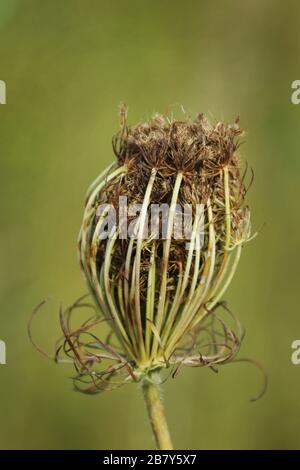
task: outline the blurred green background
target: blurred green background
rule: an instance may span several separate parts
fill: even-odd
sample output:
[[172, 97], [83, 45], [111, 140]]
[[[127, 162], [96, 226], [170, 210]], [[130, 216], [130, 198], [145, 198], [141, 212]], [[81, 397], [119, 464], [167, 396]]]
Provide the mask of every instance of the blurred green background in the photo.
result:
[[248, 134], [240, 154], [255, 169], [255, 180], [248, 198], [252, 208], [254, 229], [262, 227], [258, 237], [244, 249], [238, 273], [226, 297], [248, 331], [240, 354], [258, 359], [269, 372], [269, 387], [265, 396], [255, 404], [248, 401], [261, 386], [261, 376], [251, 364], [232, 364], [219, 369], [219, 375], [205, 369], [184, 369], [175, 380], [170, 379], [165, 386], [165, 403], [175, 445], [179, 448], [217, 449], [222, 448], [299, 448], [300, 394], [300, 368], [291, 364], [291, 341], [300, 338], [299, 289], [299, 196], [300, 148], [299, 137], [300, 107], [291, 103], [291, 82], [300, 78], [299, 46], [300, 6], [299, 1], [237, 0], [216, 1], [102, 0], [0, 0], [0, 79], [7, 83], [7, 105], [0, 105], [0, 186], [1, 190], [0, 337], [7, 344], [7, 365], [0, 367], [0, 448], [86, 449], [154, 448], [139, 388], [133, 385], [92, 397], [73, 392], [70, 378], [74, 369], [63, 365], [58, 366], [39, 355], [29, 343], [26, 328], [30, 312], [41, 299], [50, 297], [51, 301], [35, 324], [35, 336], [50, 350], [58, 330], [58, 305], [61, 300], [66, 306], [86, 290], [77, 260], [76, 239], [81, 220], [85, 192], [88, 185], [112, 159], [111, 136], [118, 128], [118, 105], [121, 100], [129, 105], [129, 123], [149, 118], [154, 111], [180, 114], [181, 103], [191, 116], [200, 111], [217, 120], [233, 121], [238, 113]]

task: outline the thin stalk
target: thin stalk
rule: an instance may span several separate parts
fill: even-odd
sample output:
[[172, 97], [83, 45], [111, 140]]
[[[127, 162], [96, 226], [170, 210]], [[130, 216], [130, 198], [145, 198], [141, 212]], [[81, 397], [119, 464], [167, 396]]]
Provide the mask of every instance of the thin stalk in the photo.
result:
[[190, 325], [201, 306], [205, 304], [205, 299], [212, 279], [215, 262], [215, 231], [213, 223], [213, 215], [210, 201], [208, 198], [207, 204], [207, 208], [209, 227], [209, 239], [207, 252], [204, 266], [199, 284], [193, 295], [193, 297], [190, 301], [186, 303], [176, 326], [175, 326], [165, 351], [166, 357], [169, 357], [176, 344], [178, 343], [187, 330], [188, 326]]
[[[153, 245], [151, 254], [149, 271], [148, 276], [147, 290], [146, 311], [146, 321], [150, 321], [152, 325], [153, 321], [155, 304], [155, 283], [156, 267], [155, 258], [156, 248], [154, 243]], [[146, 344], [146, 351], [148, 356], [150, 355], [151, 341], [151, 329], [146, 324], [146, 336], [145, 340]]]
[[231, 233], [231, 215], [230, 196], [229, 173], [227, 166], [223, 168], [224, 191], [225, 205], [225, 240], [224, 253], [222, 263], [220, 268], [213, 282], [212, 288], [210, 294], [211, 298], [213, 298], [223, 280], [224, 279], [228, 269], [231, 255], [230, 249]]
[[[109, 175], [109, 171], [114, 167], [111, 164], [97, 179], [92, 185], [93, 189], [92, 192], [88, 191], [89, 196], [86, 203], [82, 225], [79, 233], [78, 240], [78, 252], [81, 263], [86, 276], [89, 283], [92, 284], [90, 268], [89, 262], [90, 254], [90, 249], [88, 241], [91, 227], [90, 226], [91, 221], [94, 215], [94, 210], [93, 210], [96, 198], [101, 192], [106, 185], [108, 183], [116, 177], [127, 172], [127, 166], [125, 165], [121, 166], [111, 173]], [[96, 181], [99, 183], [95, 187]], [[100, 182], [98, 181], [100, 177]]]
[[126, 329], [123, 324], [122, 317], [121, 319], [120, 313], [116, 307], [116, 301], [115, 303], [113, 284], [110, 278], [110, 270], [113, 253], [114, 246], [118, 235], [118, 232], [114, 227], [109, 236], [109, 239], [107, 243], [105, 253], [105, 257], [103, 273], [103, 277], [106, 296], [107, 302], [110, 309], [111, 315], [113, 322], [113, 326], [115, 322], [116, 329], [120, 334], [120, 336], [125, 347], [131, 356], [135, 357], [134, 356], [131, 350], [130, 343]]
[[102, 171], [92, 183], [89, 187], [86, 194], [86, 202], [87, 202], [95, 188], [98, 187], [99, 183], [100, 183], [108, 176], [110, 171], [116, 167], [116, 162], [112, 162], [103, 172]]
[[[173, 304], [166, 323], [162, 337], [162, 342], [163, 346], [165, 345], [177, 314], [182, 299], [187, 285], [192, 261], [192, 257], [194, 256], [195, 241], [196, 243], [196, 253], [195, 269], [192, 284], [188, 296], [189, 301], [192, 297], [196, 286], [196, 281], [199, 273], [200, 249], [200, 243], [198, 239], [199, 234], [197, 232], [198, 224], [200, 219], [196, 208], [196, 214], [192, 229], [191, 240], [189, 245], [189, 249], [183, 280], [179, 274], [176, 294], [174, 299]], [[180, 270], [182, 271], [181, 265]]]
[[160, 387], [158, 383], [159, 381], [159, 374], [154, 372], [149, 376], [143, 380], [142, 387], [143, 393], [147, 408], [148, 414], [156, 444], [159, 450], [172, 450], [173, 448], [169, 431], [165, 415], [163, 404], [161, 398]]
[[[166, 239], [164, 243], [162, 265], [161, 284], [160, 288], [158, 304], [157, 309], [156, 321], [155, 325], [160, 336], [163, 319], [163, 315], [165, 306], [167, 286], [168, 264], [171, 245], [173, 227], [177, 201], [183, 176], [183, 175], [180, 171], [176, 177], [168, 217], [168, 223], [167, 228]], [[152, 348], [152, 357], [155, 357], [158, 347], [158, 342], [157, 338], [154, 338]]]
[[236, 253], [231, 269], [225, 282], [217, 296], [214, 298], [212, 302], [208, 304], [208, 310], [210, 310], [217, 304], [224, 294], [232, 280], [238, 265], [241, 253], [242, 246], [240, 243], [236, 249]]
[[[152, 170], [150, 178], [147, 187], [144, 198], [139, 219], [139, 226], [137, 243], [136, 250], [135, 260], [134, 264], [135, 268], [134, 272], [135, 278], [135, 315], [137, 324], [137, 328], [141, 359], [145, 359], [146, 355], [145, 349], [145, 345], [143, 333], [142, 317], [140, 301], [140, 280], [141, 258], [145, 227], [145, 225], [148, 231], [147, 222], [147, 210], [151, 200], [151, 194], [155, 179], [157, 171], [154, 167]], [[149, 326], [146, 324], [146, 330]]]

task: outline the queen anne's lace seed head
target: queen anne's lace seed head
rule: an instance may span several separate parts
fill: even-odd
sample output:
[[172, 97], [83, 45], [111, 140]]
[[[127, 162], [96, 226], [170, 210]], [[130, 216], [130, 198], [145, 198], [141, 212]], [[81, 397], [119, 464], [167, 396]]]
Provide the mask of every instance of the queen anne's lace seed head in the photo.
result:
[[[232, 360], [239, 348], [241, 335], [239, 324], [225, 305], [222, 299], [236, 269], [243, 244], [250, 238], [250, 212], [244, 201], [246, 191], [237, 153], [238, 143], [237, 138], [242, 135], [238, 119], [232, 126], [219, 123], [213, 126], [200, 114], [195, 120], [171, 121], [157, 114], [148, 122], [128, 128], [124, 107], [121, 113], [121, 130], [113, 139], [113, 148], [117, 159], [94, 182], [88, 192], [78, 246], [80, 260], [95, 306], [81, 299], [60, 315], [64, 338], [57, 351], [57, 361], [62, 348], [75, 364], [78, 374], [75, 380], [76, 387], [91, 394], [134, 380], [138, 381], [151, 371], [171, 367], [174, 375], [184, 365], [213, 367]], [[72, 311], [79, 308], [96, 310], [94, 316], [78, 327], [71, 326]], [[188, 222], [178, 235], [175, 230], [178, 214], [182, 214], [188, 206], [189, 212]], [[96, 330], [100, 323], [107, 323], [108, 337], [102, 341]], [[159, 208], [168, 207], [167, 211], [153, 224], [153, 205]], [[218, 306], [226, 313], [229, 323], [217, 313]], [[138, 216], [130, 211], [134, 204], [139, 204]], [[111, 213], [115, 214], [114, 225], [109, 224]], [[121, 205], [126, 200], [125, 210]]]
[[[216, 366], [233, 360], [239, 349], [242, 333], [239, 323], [222, 300], [237, 267], [243, 245], [250, 239], [250, 210], [244, 203], [246, 191], [244, 184], [246, 171], [240, 172], [237, 138], [242, 135], [238, 119], [232, 126], [219, 123], [213, 126], [201, 114], [194, 120], [169, 120], [158, 114], [148, 122], [131, 127], [127, 127], [125, 108], [121, 109], [121, 129], [112, 141], [116, 159], [94, 182], [88, 191], [78, 243], [79, 258], [93, 302], [82, 297], [64, 311], [60, 309], [60, 320], [63, 336], [57, 343], [55, 358], [56, 362], [72, 362], [76, 367], [75, 388], [88, 393], [95, 393], [148, 377], [156, 371], [170, 368], [174, 377], [182, 366], [205, 366], [215, 370]], [[78, 309], [92, 314], [85, 321], [74, 324]], [[138, 207], [138, 215], [132, 211], [132, 207]], [[29, 333], [32, 340], [30, 320]], [[33, 313], [41, 307], [42, 302]]]

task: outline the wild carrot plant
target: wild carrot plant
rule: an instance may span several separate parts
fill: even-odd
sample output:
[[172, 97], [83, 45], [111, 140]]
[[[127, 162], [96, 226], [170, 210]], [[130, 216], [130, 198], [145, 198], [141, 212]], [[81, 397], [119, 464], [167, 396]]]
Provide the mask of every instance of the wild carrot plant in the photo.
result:
[[[246, 188], [244, 182], [247, 171], [241, 172], [237, 151], [242, 133], [238, 119], [232, 126], [221, 123], [212, 126], [201, 114], [194, 120], [170, 120], [157, 114], [150, 121], [129, 127], [126, 121], [126, 110], [122, 107], [120, 132], [112, 139], [115, 159], [97, 178], [88, 190], [78, 242], [78, 250], [81, 267], [86, 279], [92, 301], [82, 297], [66, 310], [60, 310], [60, 321], [63, 335], [56, 348], [55, 361], [71, 361], [76, 367], [75, 388], [90, 394], [112, 389], [131, 382], [141, 383], [157, 446], [161, 449], [171, 449], [172, 445], [159, 391], [163, 372], [168, 369], [173, 378], [183, 366], [216, 368], [235, 359], [241, 343], [242, 331], [239, 323], [223, 301], [223, 297], [235, 273], [243, 246], [251, 237], [250, 210], [244, 203]], [[73, 315], [79, 309], [92, 313], [76, 327], [73, 323]], [[106, 323], [110, 329], [107, 338], [102, 340], [101, 323]]]

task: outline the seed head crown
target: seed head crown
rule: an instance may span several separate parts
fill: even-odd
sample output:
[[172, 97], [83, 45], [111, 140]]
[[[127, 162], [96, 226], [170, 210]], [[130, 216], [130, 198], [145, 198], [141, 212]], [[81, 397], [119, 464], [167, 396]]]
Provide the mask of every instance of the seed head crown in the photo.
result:
[[[88, 191], [83, 220], [78, 243], [80, 262], [96, 307], [102, 318], [87, 324], [73, 337], [72, 347], [80, 378], [87, 376], [91, 379], [86, 391], [92, 393], [133, 380], [138, 380], [150, 371], [173, 366], [175, 372], [183, 365], [212, 367], [230, 361], [237, 353], [240, 343], [240, 334], [238, 321], [233, 328], [216, 312], [220, 306], [232, 321], [232, 316], [222, 299], [236, 269], [243, 244], [250, 239], [250, 210], [244, 203], [246, 189], [244, 184], [245, 172], [241, 175], [237, 138], [243, 134], [238, 120], [232, 125], [221, 123], [212, 126], [201, 114], [195, 120], [171, 121], [157, 114], [148, 122], [128, 128], [124, 109], [121, 114], [121, 129], [113, 139], [113, 148], [117, 159], [95, 181]], [[110, 333], [107, 341], [102, 343], [94, 333], [90, 342], [81, 340], [84, 335], [102, 319], [109, 324]], [[180, 210], [186, 207], [190, 208], [189, 235], [174, 236], [174, 226]], [[168, 207], [167, 216], [153, 227], [150, 221], [152, 205]], [[107, 218], [112, 208], [118, 215], [107, 236], [103, 238], [103, 228], [107, 226]], [[120, 200], [127, 200], [126, 219], [120, 217]], [[132, 227], [131, 236], [120, 237], [125, 222]], [[96, 371], [93, 366], [102, 364], [106, 359], [110, 362], [107, 368]], [[139, 217], [129, 212], [132, 204], [139, 205]], [[159, 234], [164, 224], [164, 235]]]

